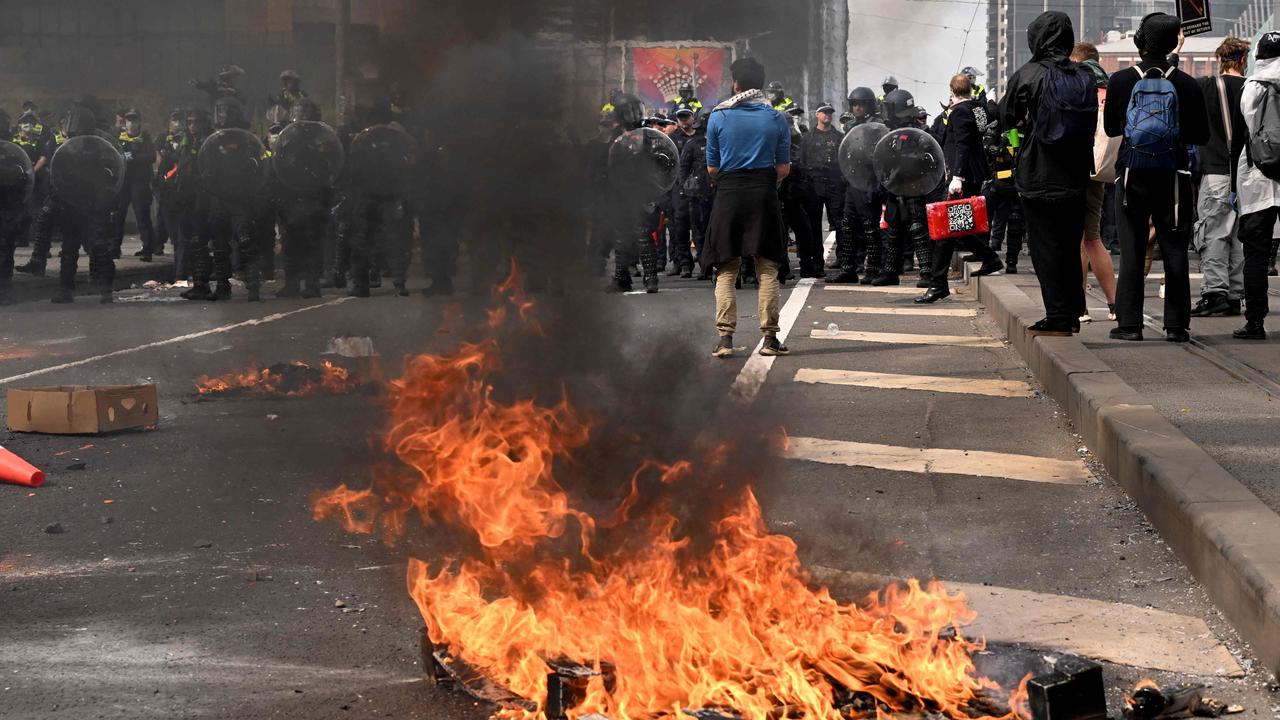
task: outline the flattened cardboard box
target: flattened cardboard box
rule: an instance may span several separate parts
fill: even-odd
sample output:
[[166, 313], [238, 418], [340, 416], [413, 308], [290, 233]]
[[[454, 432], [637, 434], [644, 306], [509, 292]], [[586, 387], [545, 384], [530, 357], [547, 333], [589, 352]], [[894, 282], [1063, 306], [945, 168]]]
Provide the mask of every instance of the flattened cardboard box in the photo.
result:
[[101, 387], [69, 386], [24, 389], [12, 388], [7, 392], [8, 426], [11, 431], [52, 434], [99, 434], [128, 429], [154, 426], [158, 424], [158, 403], [155, 385]]

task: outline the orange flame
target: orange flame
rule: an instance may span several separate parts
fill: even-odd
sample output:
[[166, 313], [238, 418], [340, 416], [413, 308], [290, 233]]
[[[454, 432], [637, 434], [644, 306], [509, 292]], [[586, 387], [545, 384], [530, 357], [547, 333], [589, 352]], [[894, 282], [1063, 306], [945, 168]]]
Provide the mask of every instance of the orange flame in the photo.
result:
[[[634, 517], [642, 474], [676, 491], [723, 467], [733, 453], [726, 444], [709, 448], [702, 459], [666, 464], [651, 461], [638, 468], [626, 495], [601, 521], [577, 507], [556, 477], [589, 441], [592, 428], [565, 397], [549, 408], [530, 400], [499, 402], [489, 378], [501, 370], [499, 346], [493, 339], [463, 345], [451, 354], [413, 358], [395, 388], [386, 448], [400, 461], [396, 470], [377, 473], [372, 488], [357, 492], [343, 486], [314, 500], [314, 517], [337, 519], [353, 532], [383, 532], [389, 543], [401, 537], [410, 515], [459, 530], [477, 547], [469, 557], [439, 562], [410, 558], [406, 583], [435, 643], [524, 698], [544, 705], [549, 659], [562, 659], [595, 668], [613, 665], [615, 682], [593, 678], [571, 719], [597, 712], [613, 720], [646, 720], [690, 708], [728, 708], [750, 720], [785, 717], [830, 720], [924, 710], [968, 719], [981, 691], [999, 690], [993, 682], [976, 676], [971, 654], [982, 646], [961, 636], [957, 628], [975, 619], [961, 595], [950, 595], [939, 583], [894, 585], [855, 604], [841, 604], [825, 590], [811, 590], [792, 539], [770, 533], [753, 491], [743, 490], [720, 517], [709, 519], [712, 538], [707, 551], [693, 552], [693, 539], [680, 533], [677, 517], [660, 505]], [[529, 315], [533, 305], [505, 283], [499, 297], [517, 311], [509, 318], [505, 306], [490, 312], [491, 328]], [[508, 720], [534, 720], [543, 714], [512, 706], [498, 713]], [[874, 709], [846, 715], [839, 706], [857, 694]], [[627, 530], [627, 538], [605, 549], [600, 535], [615, 528]]]
[[194, 381], [198, 394], [203, 396], [240, 391], [255, 395], [296, 397], [317, 394], [339, 395], [354, 392], [360, 385], [346, 369], [325, 361], [317, 369], [303, 362], [295, 361], [264, 368], [256, 364], [243, 371], [216, 377], [202, 375]]

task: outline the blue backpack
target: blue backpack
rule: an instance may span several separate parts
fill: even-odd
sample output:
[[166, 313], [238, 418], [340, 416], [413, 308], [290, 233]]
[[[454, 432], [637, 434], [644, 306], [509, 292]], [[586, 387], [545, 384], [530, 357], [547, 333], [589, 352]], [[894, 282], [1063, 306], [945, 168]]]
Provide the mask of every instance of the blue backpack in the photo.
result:
[[1068, 144], [1092, 145], [1096, 129], [1098, 106], [1097, 90], [1092, 73], [1082, 70], [1077, 66], [1063, 67], [1055, 63], [1041, 63], [1045, 70], [1040, 85], [1040, 96], [1034, 123], [1034, 134], [1039, 142], [1047, 145]]
[[1179, 106], [1176, 91], [1169, 77], [1176, 70], [1171, 67], [1166, 73], [1154, 68], [1149, 76], [1142, 76], [1142, 70], [1135, 66], [1135, 70], [1142, 77], [1133, 89], [1126, 114], [1124, 164], [1129, 170], [1178, 170], [1177, 152], [1180, 136]]

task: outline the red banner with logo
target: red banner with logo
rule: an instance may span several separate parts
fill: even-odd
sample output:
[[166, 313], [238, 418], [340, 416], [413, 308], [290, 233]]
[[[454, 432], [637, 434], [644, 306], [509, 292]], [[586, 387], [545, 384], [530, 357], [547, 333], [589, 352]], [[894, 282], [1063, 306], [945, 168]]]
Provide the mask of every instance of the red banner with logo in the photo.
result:
[[722, 47], [687, 47], [683, 48], [632, 48], [632, 63], [637, 95], [648, 104], [656, 108], [669, 107], [671, 101], [678, 97], [680, 86], [686, 82], [693, 84], [698, 98], [709, 108], [729, 95], [724, 84], [724, 73], [729, 57], [729, 49]]

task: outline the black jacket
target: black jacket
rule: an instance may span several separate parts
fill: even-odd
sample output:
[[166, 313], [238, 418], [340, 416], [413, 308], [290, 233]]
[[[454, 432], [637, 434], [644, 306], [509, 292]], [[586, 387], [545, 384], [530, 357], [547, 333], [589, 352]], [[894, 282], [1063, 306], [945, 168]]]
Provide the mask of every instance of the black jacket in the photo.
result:
[[1227, 93], [1226, 104], [1232, 127], [1232, 146], [1228, 148], [1220, 97], [1216, 77], [1201, 78], [1197, 79], [1205, 100], [1210, 139], [1200, 150], [1200, 165], [1202, 174], [1235, 175], [1239, 158], [1247, 140], [1248, 130], [1240, 110], [1240, 104], [1245, 78], [1233, 76], [1222, 76]]
[[829, 131], [822, 131], [816, 128], [803, 136], [800, 145], [800, 153], [798, 164], [803, 168], [806, 175], [813, 182], [827, 184], [839, 184], [843, 182], [839, 164], [839, 150], [845, 134], [833, 125]]
[[1076, 41], [1069, 17], [1062, 12], [1052, 11], [1042, 14], [1029, 25], [1027, 36], [1034, 58], [1011, 77], [999, 106], [999, 118], [1004, 128], [1021, 130], [1024, 136], [1016, 180], [1019, 194], [1032, 200], [1055, 201], [1080, 198], [1090, 181], [1093, 163], [1092, 138], [1088, 143], [1044, 145], [1035, 136], [1034, 120], [1041, 97], [1041, 81], [1046, 73], [1046, 65], [1053, 64], [1068, 70], [1087, 72], [1067, 59]]
[[986, 122], [986, 106], [975, 99], [955, 104], [950, 110], [943, 131], [943, 148], [949, 176], [963, 178], [967, 184], [980, 184], [986, 180], [989, 174], [983, 142]]
[[[1196, 80], [1181, 70], [1174, 70], [1168, 78], [1173, 85], [1178, 98], [1180, 141], [1182, 146], [1203, 145], [1210, 140], [1209, 125], [1204, 95]], [[1104, 112], [1105, 131], [1109, 137], [1123, 137], [1127, 119], [1128, 108], [1134, 87], [1143, 78], [1132, 67], [1111, 74], [1107, 90], [1107, 100]], [[1155, 68], [1166, 70], [1170, 67], [1167, 61], [1144, 60], [1137, 65], [1144, 75], [1149, 70]], [[1180, 167], [1190, 167], [1185, 156], [1179, 159]], [[1124, 163], [1124, 154], [1122, 150], [1118, 164], [1121, 168]]]

